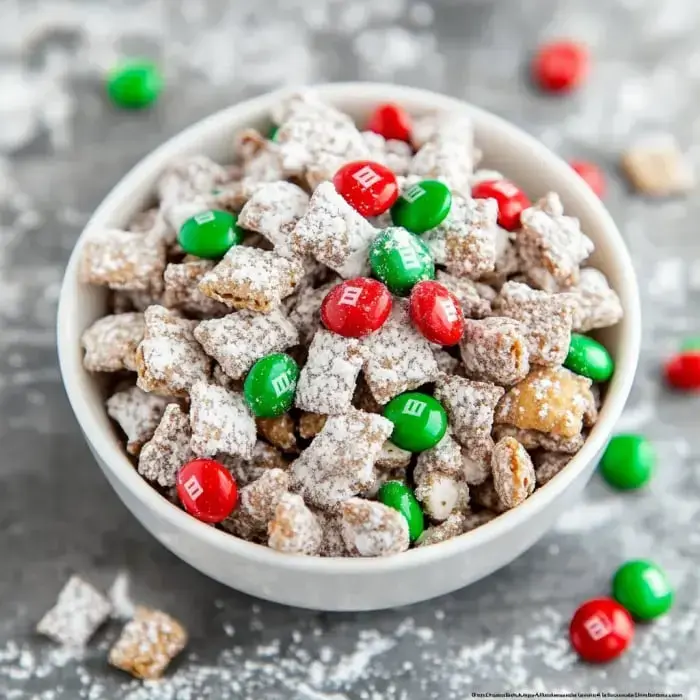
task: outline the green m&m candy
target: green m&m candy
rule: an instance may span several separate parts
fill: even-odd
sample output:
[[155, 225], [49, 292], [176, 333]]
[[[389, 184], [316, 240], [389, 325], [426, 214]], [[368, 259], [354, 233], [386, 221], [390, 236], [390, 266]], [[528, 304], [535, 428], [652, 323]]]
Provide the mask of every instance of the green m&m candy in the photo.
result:
[[656, 459], [655, 450], [649, 441], [641, 435], [627, 434], [621, 434], [613, 437], [609, 443], [598, 466], [601, 474], [608, 483], [614, 487], [623, 490], [630, 490], [642, 487], [650, 480], [654, 470]]
[[253, 414], [260, 418], [271, 418], [281, 415], [291, 408], [294, 400], [297, 382], [299, 377], [299, 367], [292, 357], [283, 353], [276, 353], [264, 357], [257, 361], [249, 371], [244, 383], [244, 397]]
[[416, 234], [421, 234], [436, 227], [448, 216], [452, 203], [452, 197], [449, 188], [442, 182], [435, 180], [424, 180], [417, 183], [400, 195], [391, 209], [392, 222]]
[[383, 415], [394, 424], [394, 429], [390, 438], [391, 442], [403, 449], [413, 452], [420, 452], [434, 447], [443, 437], [446, 431], [448, 422], [445, 410], [438, 400], [426, 394], [418, 392], [407, 392], [392, 399], [384, 408]]
[[238, 227], [236, 215], [225, 211], [207, 210], [186, 220], [181, 227], [178, 236], [178, 240], [182, 248], [186, 253], [202, 258], [216, 259], [222, 257], [231, 247], [240, 243], [243, 237], [242, 230]]
[[424, 242], [401, 227], [389, 227], [381, 232], [375, 239], [370, 247], [369, 258], [373, 274], [388, 287], [391, 292], [398, 295], [407, 295], [417, 282], [434, 278], [435, 272], [433, 257]]
[[672, 606], [674, 598], [673, 590], [663, 570], [657, 565], [650, 561], [644, 560], [633, 560], [627, 562], [620, 567], [615, 574], [612, 583], [612, 596], [635, 617], [642, 620], [649, 620], [660, 616], [669, 611]]
[[610, 354], [604, 346], [590, 337], [572, 332], [568, 354], [564, 362], [564, 366], [575, 373], [591, 379], [596, 382], [603, 382], [609, 380], [614, 370], [614, 363]]
[[272, 126], [271, 126], [268, 132], [268, 139], [275, 142], [277, 134], [279, 130], [279, 126], [274, 125]]
[[700, 336], [687, 338], [682, 344], [680, 348], [681, 352], [700, 352]]
[[106, 87], [108, 95], [114, 104], [120, 107], [129, 108], [142, 108], [148, 106], [156, 100], [163, 87], [163, 81], [160, 71], [152, 61], [137, 59], [131, 59], [123, 62], [114, 67], [108, 75]]
[[408, 524], [409, 536], [410, 541], [415, 541], [422, 533], [424, 529], [424, 515], [420, 505], [414, 495], [412, 490], [405, 484], [399, 481], [388, 481], [381, 486], [378, 492], [377, 498], [383, 504], [396, 510], [404, 516]]

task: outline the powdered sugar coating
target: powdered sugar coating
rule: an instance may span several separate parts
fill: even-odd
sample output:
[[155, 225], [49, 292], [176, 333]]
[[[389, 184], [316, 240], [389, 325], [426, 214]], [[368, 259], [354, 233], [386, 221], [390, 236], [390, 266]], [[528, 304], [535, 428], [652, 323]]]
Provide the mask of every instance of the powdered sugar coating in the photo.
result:
[[237, 132], [234, 139], [234, 150], [241, 159], [244, 178], [250, 181], [259, 182], [268, 182], [281, 180], [284, 176], [280, 151], [278, 144], [264, 137], [260, 132], [253, 128], [246, 128]]
[[369, 151], [369, 159], [386, 166], [397, 176], [402, 176], [407, 174], [410, 168], [413, 155], [412, 149], [408, 143], [394, 139], [385, 139], [382, 135], [369, 131], [362, 131], [361, 135]]
[[294, 453], [298, 452], [297, 442], [295, 432], [296, 427], [295, 422], [287, 412], [281, 415], [273, 418], [256, 418], [256, 425], [259, 433], [274, 446], [279, 448], [285, 452], [290, 452]]
[[448, 430], [442, 439], [433, 448], [424, 451], [419, 454], [417, 461], [416, 471], [427, 474], [433, 472], [440, 472], [448, 476], [455, 478], [459, 478], [463, 476], [462, 456], [460, 446], [454, 439]]
[[463, 376], [463, 369], [460, 360], [452, 355], [447, 351], [442, 348], [433, 348], [433, 355], [437, 364], [439, 372], [447, 374], [459, 374]]
[[131, 312], [106, 316], [97, 320], [82, 334], [81, 343], [85, 351], [83, 365], [88, 371], [113, 372], [124, 370], [136, 371], [136, 349], [143, 338], [145, 325], [143, 313]]
[[505, 437], [498, 441], [493, 450], [492, 461], [493, 483], [501, 503], [508, 508], [512, 508], [522, 503], [535, 490], [535, 472], [530, 456], [522, 445], [512, 437]]
[[498, 209], [495, 200], [468, 200], [463, 221], [451, 221], [446, 224], [444, 233], [445, 247], [445, 265], [448, 272], [459, 277], [466, 277], [477, 279], [486, 273], [493, 271], [496, 263], [496, 238]]
[[262, 440], [258, 439], [253, 448], [253, 453], [251, 457], [246, 459], [239, 456], [221, 453], [216, 455], [216, 460], [225, 466], [233, 475], [239, 487], [244, 487], [260, 479], [266, 471], [273, 469], [287, 470], [289, 466], [285, 458], [278, 449]]
[[374, 557], [394, 554], [407, 550], [409, 545], [408, 525], [406, 519], [397, 511], [381, 503], [352, 497], [343, 503], [341, 509], [341, 533], [346, 546], [352, 556]]
[[215, 265], [214, 261], [204, 260], [191, 260], [176, 264], [168, 264], [164, 272], [164, 292], [161, 303], [169, 309], [177, 309], [186, 314], [200, 318], [219, 317], [229, 313], [228, 307], [202, 293], [198, 286], [201, 280]]
[[289, 311], [289, 319], [299, 332], [299, 342], [306, 345], [310, 342], [321, 325], [320, 309], [322, 301], [331, 289], [335, 286], [337, 282], [333, 281], [315, 289], [310, 287], [302, 290], [297, 294], [293, 304]]
[[192, 155], [178, 158], [170, 162], [156, 183], [156, 188], [161, 207], [170, 205], [175, 202], [181, 202], [193, 199], [196, 195], [207, 194], [229, 180], [230, 176], [226, 169], [206, 156], [202, 155]]
[[412, 456], [411, 452], [398, 447], [388, 440], [384, 444], [375, 461], [375, 466], [378, 470], [385, 471], [390, 471], [404, 469], [409, 466]]
[[[508, 278], [516, 274], [520, 269], [521, 261], [518, 255], [514, 242], [516, 235], [498, 226], [495, 228], [495, 245], [496, 257], [494, 269], [480, 276], [480, 282], [499, 288], [506, 282]], [[492, 291], [495, 297], [495, 291]]]
[[460, 535], [464, 532], [465, 515], [457, 512], [449, 514], [447, 518], [442, 522], [438, 524], [432, 525], [424, 530], [415, 543], [417, 547], [427, 546], [446, 541]]
[[532, 459], [534, 464], [536, 481], [537, 488], [542, 487], [558, 474], [570, 461], [572, 457], [569, 453], [539, 451], [534, 454]]
[[479, 285], [468, 278], [455, 276], [443, 270], [436, 271], [436, 280], [442, 284], [457, 298], [461, 305], [465, 319], [480, 319], [489, 316], [491, 312], [491, 301], [488, 297], [484, 295], [484, 285]]
[[469, 501], [469, 489], [465, 482], [460, 479], [438, 471], [426, 472], [416, 470], [418, 474], [414, 473], [414, 478], [416, 485], [414, 492], [415, 497], [421, 504], [426, 515], [435, 522], [442, 522], [454, 511], [463, 511], [467, 508]]
[[532, 430], [521, 429], [511, 425], [495, 425], [493, 432], [495, 439], [500, 439], [506, 436], [513, 437], [528, 450], [540, 449], [556, 452], [560, 452], [572, 455], [579, 451], [584, 443], [585, 438], [583, 433], [568, 437]]
[[607, 279], [603, 273], [594, 268], [583, 268], [580, 273], [578, 284], [569, 290], [574, 305], [572, 330], [581, 333], [614, 325], [620, 321], [623, 315], [622, 305], [616, 292], [610, 287]]
[[317, 517], [305, 504], [303, 499], [295, 494], [285, 493], [279, 500], [273, 517], [268, 526], [268, 543], [269, 547], [278, 551], [291, 554], [310, 555], [316, 555], [320, 548], [323, 536], [323, 532]]
[[463, 476], [467, 484], [472, 485], [480, 484], [487, 480], [491, 475], [491, 459], [494, 442], [491, 435], [466, 439], [465, 444], [461, 446], [462, 468]]

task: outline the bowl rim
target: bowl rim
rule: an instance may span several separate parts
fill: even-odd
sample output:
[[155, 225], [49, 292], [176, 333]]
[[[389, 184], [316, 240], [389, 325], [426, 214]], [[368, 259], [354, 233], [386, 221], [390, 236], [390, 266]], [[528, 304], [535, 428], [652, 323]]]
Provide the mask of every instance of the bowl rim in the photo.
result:
[[477, 549], [520, 527], [562, 495], [600, 452], [620, 415], [631, 388], [637, 366], [641, 336], [641, 314], [638, 290], [633, 266], [623, 239], [609, 213], [599, 199], [567, 164], [536, 139], [503, 119], [463, 100], [422, 89], [392, 84], [348, 82], [319, 84], [309, 87], [329, 102], [408, 103], [422, 106], [424, 110], [450, 109], [471, 115], [478, 131], [479, 125], [497, 131], [504, 141], [517, 141], [532, 151], [533, 159], [543, 162], [592, 213], [622, 272], [617, 288], [625, 313], [626, 332], [621, 335], [616, 370], [598, 420], [581, 449], [566, 467], [543, 488], [536, 491], [522, 504], [474, 530], [434, 545], [411, 549], [400, 554], [382, 558], [347, 558], [292, 556], [238, 538], [199, 521], [168, 501], [140, 476], [123, 451], [111, 444], [113, 437], [96, 419], [95, 406], [80, 389], [79, 375], [84, 371], [76, 350], [83, 328], [77, 327], [75, 310], [79, 301], [78, 265], [81, 247], [89, 230], [107, 225], [115, 209], [143, 182], [162, 170], [163, 165], [207, 134], [223, 131], [267, 111], [282, 98], [300, 88], [285, 88], [240, 102], [199, 120], [166, 141], [143, 158], [125, 174], [98, 206], [78, 238], [68, 263], [60, 292], [57, 319], [57, 344], [60, 369], [67, 396], [86, 439], [116, 480], [143, 505], [177, 531], [183, 531], [215, 548], [258, 564], [281, 569], [327, 574], [371, 574], [420, 567]]

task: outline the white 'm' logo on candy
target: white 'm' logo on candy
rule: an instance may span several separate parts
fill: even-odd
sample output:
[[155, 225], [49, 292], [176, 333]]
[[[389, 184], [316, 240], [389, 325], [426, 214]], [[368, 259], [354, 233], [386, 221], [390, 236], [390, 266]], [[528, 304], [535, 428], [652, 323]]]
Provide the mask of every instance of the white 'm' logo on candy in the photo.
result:
[[443, 312], [446, 319], [449, 323], [453, 323], [457, 320], [458, 316], [454, 304], [451, 299], [441, 298], [438, 302]]
[[184, 484], [184, 489], [190, 498], [195, 501], [203, 494], [204, 490], [200, 483], [195, 475], [192, 475]]
[[381, 180], [381, 176], [374, 171], [370, 165], [366, 165], [352, 175], [352, 177], [363, 189], [367, 189]]
[[515, 185], [507, 181], [502, 181], [497, 183], [493, 186], [495, 190], [507, 197], [512, 197], [518, 194], [518, 190]]
[[594, 641], [598, 641], [606, 636], [612, 631], [608, 620], [597, 615], [593, 615], [584, 622], [584, 626], [589, 635]]
[[407, 270], [419, 268], [420, 264], [415, 248], [407, 240], [399, 243], [397, 249], [403, 262], [404, 266]]
[[362, 288], [360, 287], [348, 286], [344, 288], [343, 292], [339, 301], [339, 305], [345, 305], [356, 306], [357, 303], [362, 292]]
[[289, 390], [292, 386], [292, 382], [289, 378], [287, 372], [281, 374], [272, 380], [272, 385], [276, 395], [278, 397]]
[[420, 417], [426, 408], [426, 404], [421, 401], [414, 399], [410, 399], [406, 404], [403, 409], [402, 414], [404, 414], [416, 417]]
[[202, 224], [210, 222], [214, 220], [215, 216], [212, 211], [208, 211], [195, 216], [194, 219], [197, 224]]
[[409, 190], [402, 194], [403, 199], [410, 203], [414, 202], [426, 194], [426, 191], [418, 184], [412, 186]]

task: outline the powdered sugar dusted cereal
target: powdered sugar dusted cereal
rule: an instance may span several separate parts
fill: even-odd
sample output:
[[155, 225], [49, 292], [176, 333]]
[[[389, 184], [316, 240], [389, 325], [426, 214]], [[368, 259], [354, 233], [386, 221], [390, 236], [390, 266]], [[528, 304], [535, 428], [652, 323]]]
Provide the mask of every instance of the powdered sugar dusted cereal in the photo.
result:
[[433, 521], [440, 522], [444, 520], [455, 510], [460, 511], [465, 510], [469, 502], [469, 490], [466, 484], [461, 480], [438, 471], [425, 473], [420, 471], [417, 477], [414, 472], [414, 479], [416, 483], [415, 494], [417, 500], [422, 504], [424, 511]]
[[461, 450], [463, 475], [467, 484], [474, 485], [483, 483], [491, 474], [491, 459], [494, 442], [490, 436], [486, 436], [467, 439]]
[[341, 531], [343, 539], [351, 555], [367, 557], [384, 556], [405, 551], [409, 545], [409, 534], [407, 521], [398, 511], [381, 503], [357, 498], [350, 498], [341, 505]]
[[384, 444], [375, 462], [375, 467], [383, 471], [387, 471], [404, 469], [409, 466], [413, 454], [409, 451], [398, 447], [387, 440]]
[[496, 263], [496, 237], [498, 208], [494, 200], [470, 200], [465, 209], [465, 221], [450, 221], [445, 224], [445, 265], [450, 274], [477, 279], [484, 274], [493, 271]]
[[523, 502], [535, 490], [535, 473], [531, 459], [524, 447], [513, 438], [507, 437], [501, 439], [494, 447], [492, 458], [493, 483], [501, 503], [508, 508], [512, 508]]
[[[445, 286], [460, 302], [465, 318], [470, 319], [480, 319], [489, 316], [491, 312], [491, 303], [492, 299], [484, 295], [484, 285], [479, 285], [467, 278], [455, 276], [439, 269], [436, 273], [436, 280]], [[489, 287], [485, 288], [492, 292], [495, 299], [495, 292]]]
[[572, 455], [579, 451], [583, 445], [584, 441], [584, 435], [580, 433], [570, 437], [566, 437], [559, 435], [532, 430], [521, 429], [511, 425], [494, 425], [493, 435], [495, 439], [500, 439], [506, 436], [513, 437], [528, 450], [534, 450], [540, 448], [546, 450], [560, 452]]
[[533, 461], [537, 487], [543, 486], [547, 483], [563, 469], [571, 460], [572, 456], [569, 454], [558, 452], [537, 451], [533, 456]]
[[424, 451], [419, 454], [417, 461], [416, 471], [427, 474], [436, 471], [452, 477], [458, 478], [463, 475], [462, 458], [460, 446], [448, 432], [435, 447]]
[[425, 529], [416, 542], [417, 547], [427, 546], [439, 543], [458, 536], [464, 532], [465, 518], [464, 514], [458, 512], [454, 513], [450, 513], [444, 521]]
[[262, 440], [257, 440], [251, 458], [243, 458], [237, 455], [230, 455], [221, 453], [216, 456], [217, 461], [224, 465], [233, 475], [239, 487], [244, 487], [256, 481], [267, 471], [271, 469], [287, 470], [289, 465], [280, 450]]
[[268, 544], [271, 548], [281, 552], [292, 554], [313, 555], [317, 554], [320, 548], [323, 537], [323, 532], [317, 517], [305, 504], [303, 499], [298, 495], [286, 493], [280, 499], [276, 507], [273, 517], [268, 526]]
[[331, 289], [336, 285], [334, 281], [317, 288], [310, 287], [300, 291], [296, 296], [289, 312], [289, 319], [299, 332], [299, 342], [305, 345], [310, 343], [321, 323], [321, 303]]
[[206, 273], [212, 270], [215, 265], [213, 261], [196, 259], [177, 264], [170, 263], [164, 270], [164, 282], [165, 288], [162, 300], [163, 305], [171, 309], [177, 309], [186, 314], [200, 318], [217, 317], [223, 316], [231, 311], [228, 307], [204, 294], [199, 288], [199, 284]]
[[295, 422], [287, 412], [281, 415], [273, 418], [260, 418], [256, 419], [256, 425], [259, 433], [274, 446], [278, 447], [285, 452], [298, 452], [295, 430]]
[[404, 141], [393, 139], [386, 139], [380, 134], [370, 131], [364, 131], [360, 134], [369, 150], [369, 159], [379, 163], [388, 167], [395, 175], [400, 176], [407, 174], [410, 168], [413, 155], [410, 145]]
[[581, 270], [578, 284], [569, 290], [574, 306], [572, 331], [581, 333], [614, 325], [622, 319], [623, 312], [619, 297], [609, 285], [608, 281], [604, 274], [595, 268], [585, 268]]
[[143, 313], [130, 312], [106, 316], [98, 320], [83, 333], [81, 340], [85, 353], [83, 363], [86, 369], [93, 372], [114, 372], [124, 370], [136, 371], [136, 350], [144, 335], [145, 323]]

